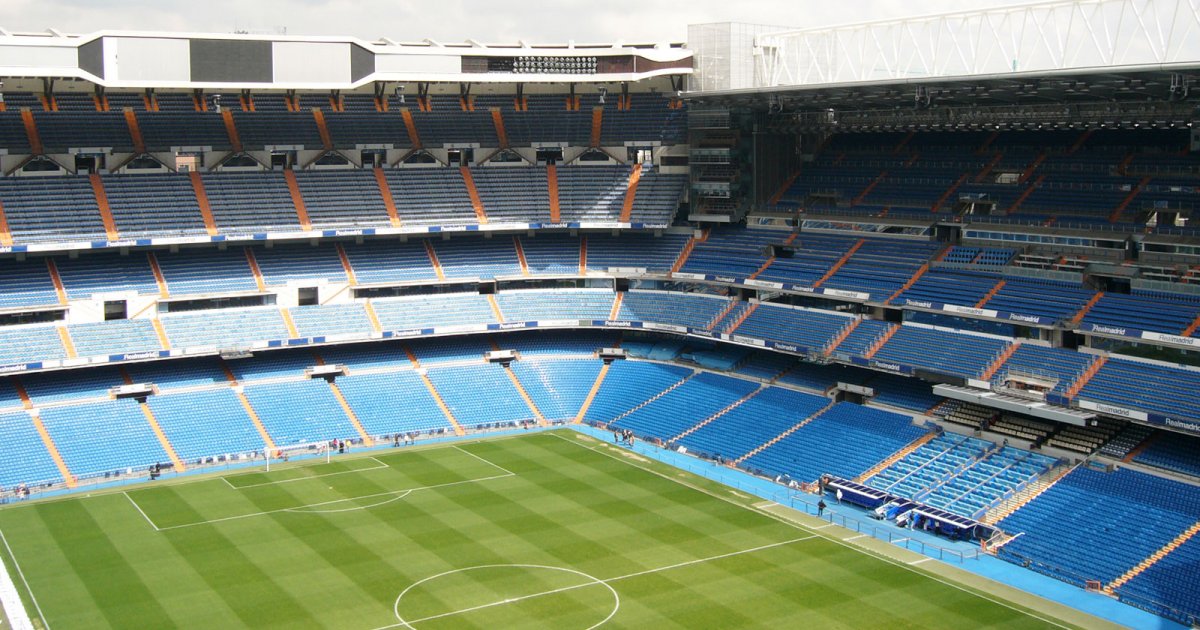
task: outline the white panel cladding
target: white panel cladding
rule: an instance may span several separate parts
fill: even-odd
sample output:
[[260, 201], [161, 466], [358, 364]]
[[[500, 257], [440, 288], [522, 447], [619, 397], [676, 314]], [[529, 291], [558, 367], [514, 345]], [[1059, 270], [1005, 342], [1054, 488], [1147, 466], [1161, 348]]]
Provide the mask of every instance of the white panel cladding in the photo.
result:
[[394, 73], [445, 74], [461, 74], [461, 55], [429, 54], [393, 54], [381, 53], [376, 56], [376, 72], [381, 74]]
[[274, 78], [275, 83], [310, 83], [314, 84], [333, 83], [348, 84], [351, 79], [351, 43], [301, 42], [277, 42], [272, 43]]
[[110, 37], [104, 39], [106, 79], [113, 81], [190, 81], [190, 49], [188, 40], [179, 38], [154, 38]]

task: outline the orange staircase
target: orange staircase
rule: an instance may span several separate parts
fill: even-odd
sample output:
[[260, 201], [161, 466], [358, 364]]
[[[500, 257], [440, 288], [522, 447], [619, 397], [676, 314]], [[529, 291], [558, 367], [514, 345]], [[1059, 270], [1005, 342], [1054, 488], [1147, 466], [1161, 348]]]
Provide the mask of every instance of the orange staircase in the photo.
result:
[[900, 330], [901, 326], [898, 324], [892, 324], [891, 327], [882, 334], [873, 342], [864, 355], [865, 358], [870, 359]]
[[914, 131], [910, 131], [902, 138], [892, 150], [892, 154], [899, 154], [903, 149], [911, 140], [915, 136], [916, 132]]
[[259, 292], [265, 292], [266, 288], [265, 282], [260, 268], [257, 263], [253, 250], [249, 247], [245, 247], [244, 252], [247, 260], [248, 266], [256, 282], [256, 285]]
[[106, 236], [109, 241], [115, 241], [119, 240], [119, 236], [115, 222], [109, 205], [101, 176], [97, 174], [91, 174], [89, 177], [92, 188], [106, 233]]
[[1123, 177], [1127, 174], [1128, 167], [1135, 158], [1136, 154], [1131, 151], [1126, 155], [1118, 165], [1117, 169], [1117, 173]]
[[1039, 175], [1022, 193], [1006, 211], [1006, 214], [1011, 214], [1016, 211], [1029, 196], [1038, 188], [1045, 177], [1045, 175]]
[[963, 174], [945, 191], [931, 207], [932, 212], [938, 212], [944, 204], [968, 178], [968, 174]]
[[1065, 398], [1072, 399], [1080, 392], [1102, 367], [1106, 364], [1108, 357], [1104, 355], [1097, 355], [1096, 358], [1064, 394]]
[[355, 429], [365, 446], [369, 447], [374, 445], [374, 441], [368, 433], [356, 415], [336, 383], [332, 381], [327, 381], [333, 395], [343, 410], [347, 418]]
[[1078, 465], [1060, 465], [1050, 471], [995, 507], [991, 509], [982, 517], [981, 521], [990, 524], [997, 523], [1010, 515], [1039, 496], [1055, 484], [1078, 466]]
[[582, 235], [580, 237], [579, 271], [580, 275], [586, 275], [587, 271], [587, 237]]
[[549, 165], [546, 172], [547, 176], [548, 190], [550, 209], [550, 221], [558, 224], [561, 220], [561, 209], [560, 205], [557, 173], [555, 165]]
[[1120, 460], [1125, 463], [1131, 463], [1139, 455], [1162, 437], [1163, 432], [1157, 432], [1153, 433], [1132, 449]]
[[773, 194], [768, 203], [769, 206], [773, 206], [778, 205], [782, 197], [800, 175], [800, 171], [797, 171], [786, 179], [777, 191]]
[[64, 305], [68, 303], [67, 295], [55, 262], [53, 258], [47, 257], [45, 260], [50, 277], [55, 288], [56, 294], [59, 304]]
[[464, 166], [459, 169], [460, 171], [474, 211], [480, 224], [485, 224], [489, 222], [481, 199], [479, 195], [469, 168]]
[[523, 386], [517, 376], [513, 371], [510, 366], [506, 365], [500, 369], [503, 369], [519, 394], [526, 404], [536, 420], [539, 426], [545, 426], [549, 423], [540, 411], [533, 400]]
[[1002, 278], [974, 305], [974, 308], [981, 309], [1006, 285], [1006, 280]]
[[491, 108], [491, 116], [499, 144], [498, 148], [503, 149], [509, 148], [509, 140], [507, 135], [502, 113], [499, 108]]
[[392, 227], [401, 227], [401, 223], [392, 193], [384, 171], [379, 166], [373, 169], [376, 181]]
[[244, 148], [241, 141], [231, 109], [222, 109], [221, 113], [224, 124], [233, 152], [239, 154], [244, 152]]
[[877, 464], [854, 479], [858, 483], [864, 483], [871, 478], [907, 456], [925, 444], [931, 441], [938, 436], [938, 432], [932, 431], [927, 433], [892, 455]]
[[504, 316], [494, 295], [489, 293], [486, 297], [495, 319], [497, 323], [501, 323], [505, 322]]
[[335, 247], [347, 278], [347, 280], [350, 286], [355, 286], [358, 284], [354, 270], [342, 243], [336, 243]]
[[312, 225], [293, 169], [285, 169], [284, 174], [290, 194], [294, 204], [301, 229], [305, 231], [311, 231]]
[[317, 127], [320, 139], [322, 143], [323, 149], [327, 151], [333, 149], [333, 139], [327, 126], [323, 111], [319, 108], [312, 108], [312, 114]]
[[720, 322], [742, 302], [738, 300], [732, 300], [731, 298], [726, 306], [719, 311], [707, 324], [706, 330], [712, 331]]
[[428, 377], [424, 370], [420, 370], [420, 363], [417, 357], [408, 346], [405, 346], [405, 352], [410, 361], [417, 370], [418, 375], [446, 418], [452, 426], [456, 435], [460, 436], [465, 435], [465, 431], [454, 416], [452, 412], [439, 393], [433, 383]]
[[695, 237], [691, 237], [685, 244], [673, 265], [672, 266], [670, 272], [672, 274], [679, 272], [686, 262], [693, 250], [697, 241]]
[[404, 107], [401, 111], [402, 118], [413, 150], [419, 150], [423, 148], [415, 122], [412, 117], [411, 110]]
[[382, 332], [382, 326], [380, 321], [371, 301], [366, 299], [363, 304], [373, 332], [378, 333]]
[[1117, 205], [1109, 216], [1108, 220], [1111, 224], [1119, 221], [1122, 214], [1134, 200], [1146, 187], [1150, 183], [1151, 178], [1147, 176], [1142, 178], [1137, 185], [1133, 187], [1127, 196]]
[[818, 288], [838, 271], [841, 267], [845, 265], [849, 260], [865, 243], [865, 239], [859, 239], [854, 245], [837, 260], [823, 276], [813, 283], [813, 288]]
[[675, 442], [691, 434], [752, 399], [767, 389], [765, 385], [761, 386], [696, 424], [670, 439], [668, 442]]
[[980, 377], [980, 380], [989, 381], [999, 370], [1010, 357], [1014, 354], [1021, 344], [1020, 342], [1015, 342], [1007, 345], [1004, 349], [983, 372]]
[[1095, 129], [1089, 129], [1083, 131], [1083, 132], [1071, 147], [1069, 148], [1068, 153], [1076, 153], [1087, 141], [1095, 132]]
[[280, 308], [279, 311], [282, 319], [288, 332], [290, 339], [297, 339], [301, 336], [289, 312], [286, 308]]
[[31, 420], [45, 447], [55, 464], [67, 487], [74, 488], [77, 486], [77, 481], [70, 471], [66, 463], [40, 418], [31, 414]]
[[178, 455], [165, 433], [157, 421], [152, 411], [146, 402], [140, 402], [139, 406], [143, 415], [159, 442], [164, 451], [173, 464], [175, 472], [186, 472], [187, 468], [184, 462]]
[[594, 148], [599, 147], [601, 142], [602, 124], [604, 111], [603, 107], [593, 107], [592, 117], [590, 139], [589, 147]]
[[996, 166], [1003, 158], [1003, 152], [997, 152], [994, 156], [992, 160], [988, 162], [982, 170], [975, 176], [974, 181], [975, 183], [979, 183], [983, 182]]
[[574, 421], [577, 424], [582, 422], [588, 409], [589, 409], [603, 383], [609, 369], [610, 365], [606, 363], [601, 368], [594, 383], [590, 389], [579, 411], [576, 415]]
[[1185, 337], [1190, 337], [1200, 326], [1200, 315], [1198, 315], [1180, 334]]
[[430, 241], [425, 240], [424, 243], [430, 262], [434, 269], [438, 280], [445, 280], [445, 276], [435, 251]]
[[1104, 295], [1104, 292], [1098, 292], [1068, 321], [1072, 325], [1078, 325], [1093, 307], [1101, 300]]
[[630, 222], [633, 207], [642, 172], [642, 164], [636, 164], [631, 171], [628, 178], [625, 197], [619, 221], [625, 223]]
[[617, 320], [619, 316], [619, 312], [623, 301], [624, 292], [617, 292], [614, 299], [608, 318], [610, 320]]
[[920, 267], [914, 273], [905, 284], [889, 297], [884, 303], [885, 305], [889, 304], [905, 291], [912, 287], [929, 269], [929, 264], [925, 263]]
[[146, 153], [146, 148], [135, 111], [129, 107], [123, 109], [125, 119], [133, 144], [136, 153], [140, 155]]
[[[268, 449], [272, 450], [276, 450], [276, 445], [248, 399], [244, 393], [235, 390], [235, 394]], [[236, 379], [226, 365], [225, 370], [230, 381], [236, 384]]]
[[1148, 557], [1104, 587], [1104, 592], [1111, 595], [1117, 589], [1143, 572], [1189, 540], [1200, 532], [1200, 520], [1191, 526]]
[[0, 246], [13, 246], [13, 239], [4, 209], [2, 203], [0, 203]]
[[774, 256], [771, 256], [754, 272], [747, 279], [753, 279], [757, 278], [760, 274], [766, 271], [769, 267], [776, 259]]
[[66, 326], [56, 326], [59, 337], [67, 358], [75, 358], [78, 356], [75, 348]]
[[851, 204], [856, 206], [860, 204], [863, 199], [880, 183], [888, 176], [888, 170], [884, 170], [873, 180], [852, 200]]
[[159, 292], [161, 298], [165, 299], [170, 297], [168, 285], [164, 275], [153, 251], [146, 252], [148, 262], [156, 281]]
[[198, 171], [190, 171], [189, 176], [208, 235], [213, 236], [217, 235], [218, 231], [209, 201], [206, 192], [201, 175]]
[[515, 235], [514, 234], [513, 239], [514, 246], [523, 276], [531, 276], [528, 265], [519, 236]]
[[753, 303], [747, 309], [743, 310], [736, 320], [729, 324], [727, 324], [724, 332], [728, 333], [732, 333], [740, 327], [757, 309], [760, 303]]
[[734, 461], [735, 464], [739, 464], [763, 451], [782, 440], [824, 414], [837, 403], [832, 400], [829, 404], [771, 439], [765, 443], [760, 445]]
[[1018, 183], [1024, 183], [1031, 177], [1035, 171], [1048, 157], [1048, 152], [1043, 151], [1029, 164], [1023, 172], [1018, 181]]
[[843, 341], [858, 327], [862, 320], [858, 318], [852, 318], [850, 323], [843, 327], [835, 337], [822, 350], [823, 356], [830, 356]]
[[162, 350], [170, 350], [171, 348], [170, 342], [164, 327], [160, 319], [156, 317], [151, 319], [151, 322], [154, 329]]
[[44, 150], [37, 127], [35, 119], [30, 108], [22, 108], [20, 113], [31, 151], [31, 155], [44, 155]]
[[994, 142], [998, 137], [1001, 133], [998, 131], [993, 131], [984, 141], [976, 151], [977, 154], [983, 154]]

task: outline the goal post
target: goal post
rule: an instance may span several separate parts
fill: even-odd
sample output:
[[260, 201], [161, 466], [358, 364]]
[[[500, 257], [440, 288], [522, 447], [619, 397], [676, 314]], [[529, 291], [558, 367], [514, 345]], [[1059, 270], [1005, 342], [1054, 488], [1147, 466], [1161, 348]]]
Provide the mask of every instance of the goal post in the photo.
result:
[[317, 442], [300, 443], [283, 446], [277, 446], [273, 448], [268, 445], [264, 445], [265, 463], [265, 468], [268, 473], [273, 465], [289, 461], [294, 458], [299, 459], [312, 459], [318, 457], [324, 457], [326, 463], [330, 463], [332, 451], [329, 441], [315, 441]]

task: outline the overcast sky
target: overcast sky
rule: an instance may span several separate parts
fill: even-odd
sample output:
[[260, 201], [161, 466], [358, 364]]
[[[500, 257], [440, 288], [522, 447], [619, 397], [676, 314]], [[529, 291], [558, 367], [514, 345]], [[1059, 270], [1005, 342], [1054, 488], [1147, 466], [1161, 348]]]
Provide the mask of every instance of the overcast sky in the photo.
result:
[[418, 41], [425, 38], [456, 42], [470, 38], [486, 43], [504, 43], [524, 39], [534, 43], [639, 41], [685, 41], [687, 24], [730, 21], [810, 27], [1018, 4], [1023, 0], [849, 0], [835, 1], [799, 0], [561, 0], [552, 3], [515, 0], [194, 0], [186, 3], [173, 0], [0, 0], [0, 26], [11, 31], [38, 31], [52, 27], [68, 33], [85, 33], [102, 29], [183, 31], [227, 33], [239, 30], [272, 34], [284, 28], [289, 34], [358, 36], [367, 39], [386, 37], [399, 41]]

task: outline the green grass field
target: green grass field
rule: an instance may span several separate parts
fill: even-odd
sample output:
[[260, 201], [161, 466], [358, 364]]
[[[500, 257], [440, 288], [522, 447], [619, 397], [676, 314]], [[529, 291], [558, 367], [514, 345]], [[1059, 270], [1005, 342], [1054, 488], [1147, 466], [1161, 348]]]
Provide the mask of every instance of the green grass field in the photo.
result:
[[29, 613], [54, 630], [74, 628], [471, 628], [794, 628], [1021, 628], [1050, 626], [1045, 617], [938, 580], [916, 568], [884, 560], [749, 507], [756, 500], [672, 469], [659, 469], [568, 430], [416, 450], [374, 452], [371, 456], [248, 472], [16, 506], [0, 511], [0, 528], [21, 572], [4, 549], [5, 563], [23, 593]]

